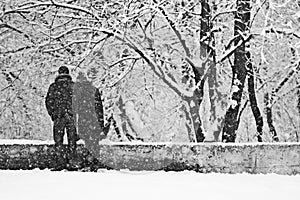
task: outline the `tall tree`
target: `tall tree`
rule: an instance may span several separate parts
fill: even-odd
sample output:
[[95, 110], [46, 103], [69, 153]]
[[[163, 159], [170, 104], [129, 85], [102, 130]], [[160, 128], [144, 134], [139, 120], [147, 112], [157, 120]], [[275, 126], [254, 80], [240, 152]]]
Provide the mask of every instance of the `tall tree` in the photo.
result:
[[250, 19], [250, 0], [237, 0], [236, 4], [237, 10], [235, 15], [234, 28], [234, 45], [238, 46], [234, 53], [234, 63], [232, 67], [232, 85], [231, 92], [232, 92], [230, 101], [229, 106], [226, 112], [224, 121], [224, 125], [222, 135], [222, 142], [235, 142], [236, 136], [236, 132], [238, 125], [238, 117], [244, 85], [247, 73], [246, 64], [247, 66], [247, 57], [245, 51], [245, 41], [244, 37], [248, 34], [248, 26]]
[[[212, 54], [212, 51], [210, 47], [209, 49], [209, 44], [211, 39], [210, 32], [211, 29], [210, 24], [210, 19], [211, 15], [210, 11], [210, 7], [208, 3], [208, 0], [204, 0], [202, 1], [201, 2], [201, 16], [200, 37], [200, 58], [203, 62], [201, 67], [197, 68], [198, 72], [197, 71], [198, 74], [203, 76], [204, 74], [204, 70], [212, 64], [210, 58]], [[204, 140], [203, 133], [202, 133], [198, 131], [196, 133], [197, 141], [202, 141]], [[200, 80], [201, 82], [201, 77], [197, 78], [196, 76], [196, 83], [197, 85]], [[200, 98], [203, 98], [204, 92], [203, 94], [204, 85], [198, 89], [202, 89], [202, 97]], [[210, 79], [212, 76], [207, 75]], [[212, 81], [209, 82], [212, 83]], [[206, 38], [205, 40], [203, 39]], [[214, 114], [213, 112], [212, 115]]]
[[[212, 54], [212, 50], [209, 46], [210, 40], [211, 40], [210, 29], [211, 31], [210, 23], [210, 19], [211, 15], [208, 0], [205, 0], [201, 1], [201, 16], [200, 21], [201, 19], [200, 34], [200, 58], [202, 61], [202, 66], [198, 66], [198, 67], [194, 69], [195, 77], [195, 84], [200, 86], [196, 88], [195, 92], [197, 99], [198, 104], [198, 108], [196, 111], [197, 114], [201, 111], [199, 109], [203, 99], [204, 91], [204, 80], [202, 80], [206, 68], [209, 67], [211, 68], [212, 60], [211, 61]], [[205, 139], [202, 129], [201, 125], [199, 122], [199, 127], [196, 131], [196, 138], [197, 142], [201, 142]], [[200, 118], [200, 114], [198, 117]], [[211, 76], [207, 76], [210, 77], [211, 79]], [[212, 82], [211, 80], [210, 83]]]
[[220, 104], [222, 95], [219, 91], [219, 82], [217, 73], [216, 62], [216, 58], [215, 39], [214, 35], [213, 24], [212, 18], [213, 13], [211, 7], [214, 5], [210, 5], [208, 0], [202, 0], [201, 3], [201, 17], [200, 40], [200, 57], [203, 61], [202, 65], [202, 69], [208, 69], [207, 73], [208, 73], [207, 77], [208, 93], [210, 106], [209, 111], [210, 115], [209, 116], [209, 122], [210, 129], [206, 131], [211, 131], [214, 141], [218, 141], [221, 130], [221, 115], [217, 112], [220, 111]]
[[248, 60], [247, 64], [248, 78], [248, 89], [250, 105], [251, 109], [255, 119], [256, 124], [257, 138], [258, 142], [262, 142], [263, 126], [263, 118], [262, 116], [259, 108], [257, 102], [255, 87], [255, 76], [251, 59], [251, 55], [249, 51], [247, 51], [246, 56]]

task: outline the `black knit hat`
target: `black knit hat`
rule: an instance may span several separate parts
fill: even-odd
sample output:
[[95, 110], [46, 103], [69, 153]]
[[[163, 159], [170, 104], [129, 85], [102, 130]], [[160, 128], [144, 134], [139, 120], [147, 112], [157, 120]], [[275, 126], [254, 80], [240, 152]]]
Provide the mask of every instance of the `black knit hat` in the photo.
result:
[[69, 74], [69, 69], [65, 66], [61, 66], [58, 71], [59, 74]]

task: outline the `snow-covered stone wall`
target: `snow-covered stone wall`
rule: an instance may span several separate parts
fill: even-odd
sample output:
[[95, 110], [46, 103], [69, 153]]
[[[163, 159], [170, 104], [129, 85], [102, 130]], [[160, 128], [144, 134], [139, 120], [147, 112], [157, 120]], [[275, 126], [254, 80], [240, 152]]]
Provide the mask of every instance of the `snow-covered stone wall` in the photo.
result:
[[[300, 174], [300, 144], [296, 143], [256, 144], [169, 144], [122, 144], [103, 144], [99, 145], [99, 153], [98, 157], [101, 164], [97, 164], [97, 168], [107, 168], [121, 170], [172, 170], [176, 171], [187, 170], [193, 170], [205, 173], [215, 172], [224, 173], [241, 173], [245, 172], [252, 173], [266, 173], [289, 174]], [[58, 164], [67, 164], [68, 160], [65, 148], [61, 154], [55, 150], [54, 145], [35, 145], [25, 144], [23, 145], [0, 145], [0, 169], [12, 169], [55, 168]], [[89, 166], [91, 161], [89, 153], [82, 146], [78, 146], [78, 154], [80, 159], [79, 164], [80, 168], [85, 168]]]

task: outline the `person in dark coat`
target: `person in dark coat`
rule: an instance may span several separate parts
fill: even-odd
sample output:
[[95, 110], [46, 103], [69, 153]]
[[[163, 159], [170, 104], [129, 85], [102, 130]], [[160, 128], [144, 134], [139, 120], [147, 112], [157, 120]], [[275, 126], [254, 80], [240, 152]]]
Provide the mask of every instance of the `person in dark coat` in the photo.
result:
[[105, 138], [107, 136], [104, 132], [104, 124], [103, 107], [102, 103], [101, 96], [99, 89], [93, 86], [91, 81], [83, 72], [79, 72], [78, 76], [74, 86], [73, 105], [73, 109], [75, 116], [77, 125], [78, 135], [85, 143], [86, 148], [97, 157], [99, 148], [99, 141]]
[[61, 66], [58, 71], [58, 75], [55, 80], [55, 82], [51, 84], [48, 90], [45, 102], [47, 110], [54, 124], [53, 127], [53, 136], [55, 145], [61, 147], [63, 144], [63, 138], [66, 130], [68, 141], [69, 148], [73, 153], [76, 149], [76, 143], [77, 139], [76, 128], [72, 108], [72, 102], [74, 82], [73, 83], [72, 78], [69, 74], [69, 69], [65, 66]]

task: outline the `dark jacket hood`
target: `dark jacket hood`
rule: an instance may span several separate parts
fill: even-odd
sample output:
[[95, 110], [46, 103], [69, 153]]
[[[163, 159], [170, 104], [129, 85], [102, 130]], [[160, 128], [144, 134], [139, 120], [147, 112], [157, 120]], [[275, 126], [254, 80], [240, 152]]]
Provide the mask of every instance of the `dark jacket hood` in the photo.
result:
[[58, 75], [55, 79], [55, 82], [64, 81], [72, 81], [72, 77], [68, 74], [60, 74], [62, 75]]

